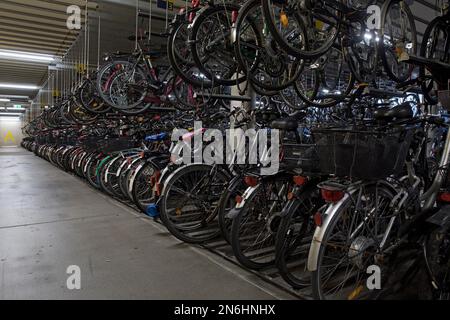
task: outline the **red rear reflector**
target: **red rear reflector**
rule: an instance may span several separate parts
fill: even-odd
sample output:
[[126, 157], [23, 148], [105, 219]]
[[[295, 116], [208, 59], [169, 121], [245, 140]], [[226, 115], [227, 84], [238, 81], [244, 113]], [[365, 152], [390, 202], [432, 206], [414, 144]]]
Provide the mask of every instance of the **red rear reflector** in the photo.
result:
[[314, 216], [314, 221], [316, 225], [316, 226], [321, 227], [323, 223], [322, 214], [319, 212], [317, 212]]
[[444, 192], [440, 194], [439, 194], [438, 198], [440, 201], [450, 203], [450, 192]]
[[192, 23], [195, 17], [195, 13], [193, 12], [192, 11], [189, 15], [189, 20], [188, 18], [190, 24], [191, 23]]
[[238, 195], [235, 197], [235, 202], [238, 204], [242, 203], [243, 199], [242, 196]]
[[232, 11], [232, 23], [235, 23], [237, 20], [238, 15], [238, 11], [234, 10], [236, 11]]
[[161, 184], [158, 182], [157, 181], [154, 187], [154, 191], [156, 196], [159, 197], [161, 194]]
[[306, 177], [300, 176], [294, 176], [293, 179], [293, 183], [294, 181], [295, 185], [300, 186], [305, 185], [307, 183], [308, 179]]
[[258, 179], [255, 177], [250, 176], [246, 176], [244, 179], [244, 182], [250, 187], [255, 187], [258, 183]]
[[323, 199], [327, 202], [333, 202], [331, 203], [337, 202], [343, 198], [344, 196], [344, 192], [340, 190], [333, 190], [325, 189], [321, 189], [321, 194]]

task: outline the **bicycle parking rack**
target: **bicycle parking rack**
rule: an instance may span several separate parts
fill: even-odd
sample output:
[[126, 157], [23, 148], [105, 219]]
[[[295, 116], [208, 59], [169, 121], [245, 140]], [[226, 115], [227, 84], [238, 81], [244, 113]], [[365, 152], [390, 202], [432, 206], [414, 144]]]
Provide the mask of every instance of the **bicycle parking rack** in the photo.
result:
[[312, 300], [312, 293], [309, 287], [300, 290], [296, 290], [286, 283], [279, 274], [278, 269], [274, 266], [263, 269], [258, 271], [247, 269], [240, 264], [236, 259], [233, 253], [230, 245], [225, 240], [221, 239], [217, 239], [209, 242], [202, 245], [202, 249], [203, 248], [211, 252], [240, 267], [255, 275], [261, 279], [290, 294], [294, 297], [298, 299], [305, 300]]

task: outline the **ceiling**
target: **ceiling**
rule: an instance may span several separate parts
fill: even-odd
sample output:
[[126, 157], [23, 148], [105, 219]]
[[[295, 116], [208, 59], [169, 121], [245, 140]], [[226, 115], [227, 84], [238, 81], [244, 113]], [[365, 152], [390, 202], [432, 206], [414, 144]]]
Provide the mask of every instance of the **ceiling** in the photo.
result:
[[[84, 45], [84, 33], [76, 30], [69, 30], [66, 25], [67, 17], [66, 9], [70, 5], [78, 5], [82, 10], [82, 22], [84, 19], [86, 0], [0, 0], [0, 50], [10, 50], [51, 55], [57, 57], [63, 57], [70, 48], [69, 56], [75, 56], [79, 61]], [[97, 64], [98, 52], [129, 51], [134, 50], [134, 43], [126, 38], [135, 33], [136, 21], [136, 9], [137, 3], [141, 10], [147, 11], [152, 1], [152, 31], [156, 34], [164, 31], [166, 23], [166, 10], [157, 8], [156, 0], [96, 0], [87, 2], [89, 12], [89, 40], [90, 61], [93, 66]], [[0, 57], [0, 83], [12, 83], [25, 85], [44, 86], [48, 78], [48, 63], [36, 62], [29, 62], [7, 59]], [[435, 0], [415, 0], [411, 7], [416, 20], [416, 24], [420, 42], [427, 23], [437, 15]], [[2, 95], [14, 95], [30, 97], [27, 99], [22, 98], [23, 103], [33, 98], [38, 94], [38, 90], [21, 90], [0, 88], [0, 100]], [[164, 50], [165, 44], [165, 38], [152, 36], [152, 44], [154, 48]], [[175, 9], [186, 6], [186, 1], [175, 0]], [[99, 32], [98, 15], [101, 14], [100, 43], [100, 49], [97, 44]], [[148, 29], [148, 19], [141, 19], [142, 27]], [[174, 12], [168, 12], [169, 19]], [[4, 101], [0, 102], [0, 106], [5, 105]], [[45, 91], [40, 94], [46, 95]]]
[[[68, 15], [66, 11], [69, 5], [77, 5], [81, 8], [82, 24], [84, 28], [86, 0], [0, 0], [0, 50], [9, 50], [54, 56], [57, 60], [65, 56], [69, 50], [68, 56], [74, 56], [80, 61], [84, 47], [84, 31], [69, 30], [66, 25]], [[101, 14], [100, 43], [100, 53], [119, 51], [132, 51], [135, 44], [126, 38], [135, 33], [136, 19], [136, 0], [99, 0], [97, 1], [88, 1], [90, 64], [97, 65], [99, 25], [98, 15]], [[46, 84], [48, 78], [49, 62], [30, 62], [7, 58], [0, 56], [0, 84], [9, 83], [41, 87]], [[22, 90], [0, 87], [0, 96], [23, 96], [19, 101], [25, 105], [30, 99], [34, 99], [40, 90]], [[152, 10], [154, 18], [152, 24], [154, 32], [162, 32], [165, 28], [165, 10], [157, 9], [156, 0], [152, 0]], [[153, 37], [152, 41], [156, 48], [164, 49], [165, 39]], [[139, 1], [140, 10], [149, 11], [150, 1]], [[147, 19], [141, 19], [140, 23], [147, 29], [148, 25]], [[177, 0], [175, 4], [175, 9], [185, 2]], [[10, 104], [17, 102], [19, 98], [13, 98]], [[0, 101], [0, 107], [8, 104]], [[168, 13], [169, 20], [172, 12]]]
[[[81, 17], [84, 17], [85, 0], [0, 0], [0, 49], [11, 50], [36, 54], [44, 54], [57, 57], [64, 54], [78, 35], [79, 31], [75, 30], [69, 30], [66, 26], [67, 17], [66, 10], [69, 5], [77, 5], [83, 8]], [[48, 62], [27, 62], [14, 59], [0, 57], [0, 83], [7, 83], [40, 86], [46, 77], [48, 69]], [[17, 95], [33, 97], [38, 90], [24, 90], [0, 88], [0, 95]], [[89, 9], [94, 9], [98, 6], [93, 2], [88, 5]]]

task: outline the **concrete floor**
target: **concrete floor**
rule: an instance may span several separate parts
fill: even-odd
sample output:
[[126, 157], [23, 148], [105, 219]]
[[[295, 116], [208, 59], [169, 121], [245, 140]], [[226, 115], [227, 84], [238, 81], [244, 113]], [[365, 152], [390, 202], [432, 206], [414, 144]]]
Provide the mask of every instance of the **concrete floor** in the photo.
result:
[[[202, 249], [181, 243], [169, 235], [162, 226], [92, 189], [78, 179], [54, 167], [45, 161], [20, 148], [0, 148], [0, 299], [288, 299], [293, 297], [219, 257]], [[69, 276], [66, 272], [69, 265], [78, 265], [81, 270], [81, 290], [67, 290], [66, 281]]]

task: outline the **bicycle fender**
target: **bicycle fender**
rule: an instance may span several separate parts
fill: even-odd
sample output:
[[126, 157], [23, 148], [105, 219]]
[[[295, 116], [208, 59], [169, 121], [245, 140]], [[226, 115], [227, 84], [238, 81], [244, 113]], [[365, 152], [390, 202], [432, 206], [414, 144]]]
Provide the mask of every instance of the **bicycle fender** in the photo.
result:
[[133, 190], [134, 181], [135, 181], [137, 176], [140, 172], [142, 169], [147, 163], [141, 163], [132, 173], [132, 174], [128, 183], [128, 190], [131, 194]]
[[160, 178], [158, 182], [161, 184], [164, 182], [171, 172], [173, 170], [168, 166], [162, 170]]
[[316, 227], [311, 244], [309, 252], [307, 265], [308, 271], [312, 272], [317, 270], [318, 259], [321, 245], [322, 241], [331, 221], [332, 221], [334, 217], [338, 212], [342, 204], [349, 199], [350, 196], [347, 192], [342, 199], [338, 202], [329, 206], [324, 214], [325, 218], [321, 227]]
[[259, 183], [258, 185], [254, 187], [250, 187], [246, 189], [246, 190], [242, 196], [242, 202], [236, 205], [236, 209], [242, 209], [245, 205], [249, 198], [251, 198], [254, 193], [259, 189], [260, 185]]
[[226, 215], [226, 218], [230, 219], [234, 219], [236, 217], [240, 214], [241, 210], [240, 208], [235, 208], [231, 209]]
[[284, 217], [288, 215], [289, 213], [289, 212], [297, 210], [299, 206], [301, 203], [301, 201], [297, 199], [293, 200], [291, 200], [286, 203], [281, 212], [279, 215], [280, 217]]

